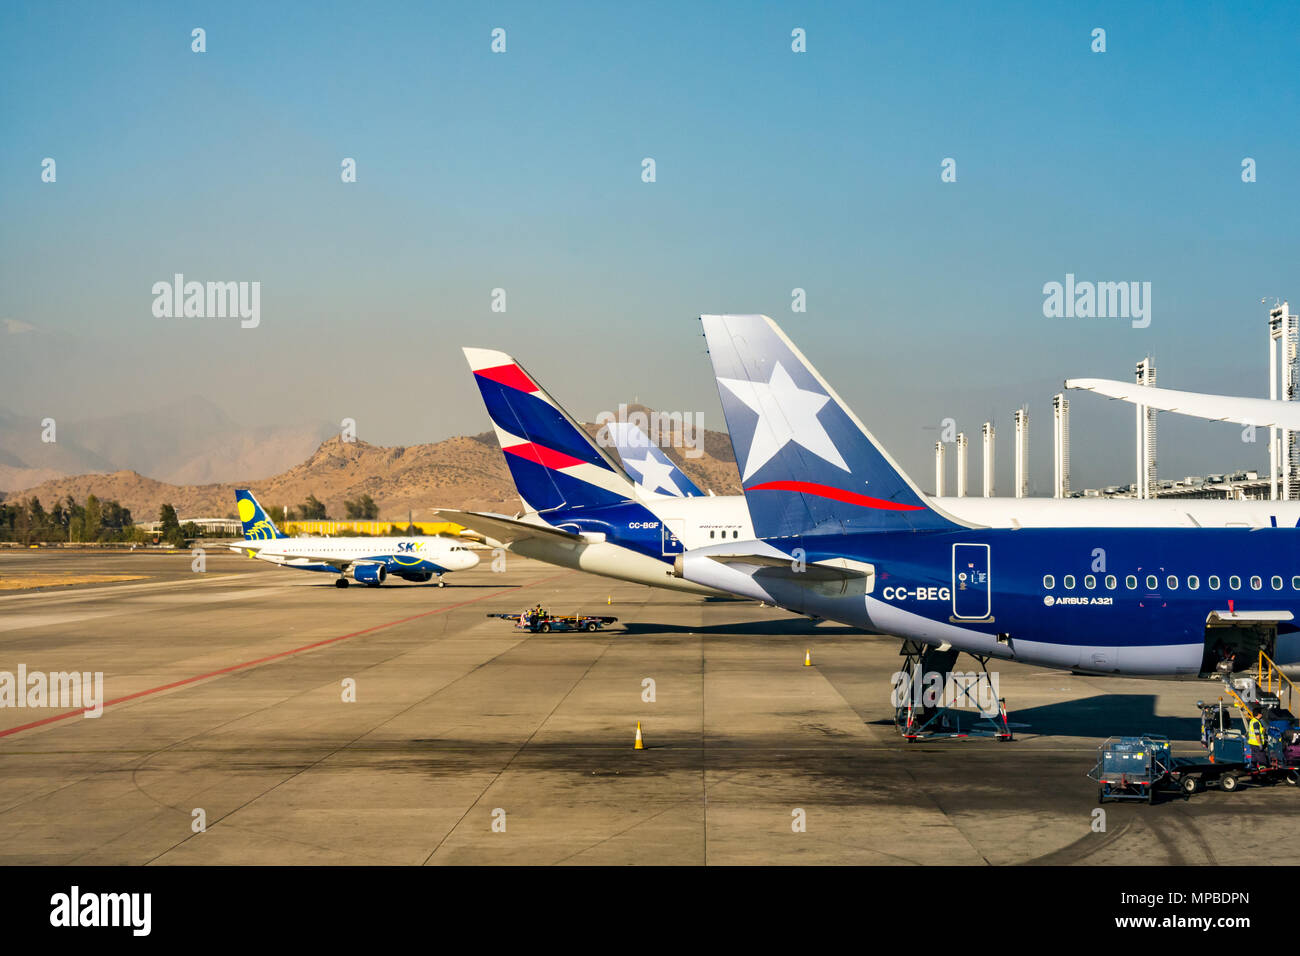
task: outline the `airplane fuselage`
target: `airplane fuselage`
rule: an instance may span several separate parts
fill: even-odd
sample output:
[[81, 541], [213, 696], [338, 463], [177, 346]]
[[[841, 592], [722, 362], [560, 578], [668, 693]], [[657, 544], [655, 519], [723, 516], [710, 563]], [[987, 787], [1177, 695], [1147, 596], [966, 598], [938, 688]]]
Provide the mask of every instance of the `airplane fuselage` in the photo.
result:
[[476, 555], [462, 544], [434, 537], [324, 538], [278, 538], [244, 543], [242, 548], [253, 551], [260, 559], [295, 569], [338, 573], [350, 565], [365, 564], [384, 565], [387, 573], [415, 581], [428, 581], [431, 576], [469, 568], [479, 563]]
[[[1044, 666], [1109, 674], [1194, 676], [1212, 668], [1215, 640], [1242, 638], [1229, 634], [1234, 614], [1248, 611], [1241, 628], [1258, 628], [1263, 614], [1281, 636], [1296, 631], [1290, 622], [1300, 611], [1300, 531], [1289, 529], [1091, 529], [883, 532], [863, 535], [823, 535], [745, 543], [736, 552], [766, 544], [773, 555], [793, 556], [798, 547], [806, 564], [849, 561], [872, 572], [848, 584], [812, 586], [786, 568], [749, 566], [733, 556], [721, 562], [729, 548], [720, 546], [684, 555], [679, 567], [685, 579], [857, 627], [986, 656]], [[1227, 629], [1206, 628], [1212, 616]]]
[[744, 498], [663, 498], [645, 504], [628, 500], [617, 504], [552, 510], [534, 516], [552, 527], [581, 536], [581, 542], [549, 538], [523, 538], [509, 544], [510, 551], [547, 562], [635, 583], [700, 594], [717, 594], [716, 590], [671, 576], [674, 558], [687, 549], [751, 535]]
[[[697, 593], [719, 593], [717, 588], [670, 576], [674, 558], [681, 552], [716, 546], [728, 541], [750, 541], [754, 536], [744, 496], [705, 496], [688, 498], [666, 497], [608, 505], [554, 510], [535, 515], [546, 524], [584, 536], [584, 544], [534, 539], [512, 543], [510, 550], [546, 562], [647, 585]], [[982, 498], [934, 499], [939, 506], [957, 518], [1004, 529], [1055, 528], [1087, 528], [1106, 523], [1129, 528], [1294, 527], [1300, 520], [1300, 503], [1275, 501], [1234, 502], [1207, 500], [1178, 501]]]

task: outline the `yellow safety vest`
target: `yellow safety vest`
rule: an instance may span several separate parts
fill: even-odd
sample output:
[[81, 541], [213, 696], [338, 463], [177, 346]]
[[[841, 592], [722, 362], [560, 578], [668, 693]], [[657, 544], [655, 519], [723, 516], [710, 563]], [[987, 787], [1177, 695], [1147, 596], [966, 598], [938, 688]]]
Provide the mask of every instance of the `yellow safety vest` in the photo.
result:
[[1252, 746], [1263, 746], [1263, 723], [1257, 718], [1252, 717], [1248, 723], [1248, 743]]

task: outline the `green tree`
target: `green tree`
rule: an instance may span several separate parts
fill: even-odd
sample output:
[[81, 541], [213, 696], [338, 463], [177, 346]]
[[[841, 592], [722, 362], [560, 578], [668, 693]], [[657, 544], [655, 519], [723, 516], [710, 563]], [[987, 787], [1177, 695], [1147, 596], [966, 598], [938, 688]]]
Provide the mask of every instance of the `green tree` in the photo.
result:
[[161, 540], [179, 547], [184, 545], [184, 536], [181, 530], [175, 509], [171, 504], [165, 504], [161, 507], [159, 516], [160, 528]]
[[326, 506], [315, 497], [314, 494], [311, 493], [299, 509], [303, 520], [323, 520], [328, 518]]
[[377, 520], [379, 510], [377, 505], [369, 494], [364, 494], [356, 500], [345, 500], [344, 504], [347, 517], [353, 519]]
[[32, 542], [32, 531], [31, 524], [30, 501], [20, 502], [15, 514], [14, 535], [15, 540], [26, 546]]
[[64, 507], [68, 529], [67, 540], [71, 542], [79, 542], [84, 540], [83, 527], [85, 510], [83, 506], [78, 504], [70, 494], [65, 500]]
[[33, 496], [29, 501], [28, 505], [31, 533], [34, 540], [41, 541], [48, 540], [50, 528], [50, 519], [37, 497]]
[[101, 503], [102, 515], [102, 524], [105, 529], [112, 532], [114, 537], [119, 537], [123, 530], [130, 527], [133, 523], [130, 511], [115, 500], [109, 498]]
[[70, 512], [66, 510], [63, 501], [56, 500], [49, 514], [49, 521], [51, 537], [55, 540], [68, 541], [68, 527], [71, 517]]
[[82, 524], [83, 538], [87, 541], [98, 541], [103, 528], [103, 513], [99, 499], [91, 493], [86, 500], [85, 512]]

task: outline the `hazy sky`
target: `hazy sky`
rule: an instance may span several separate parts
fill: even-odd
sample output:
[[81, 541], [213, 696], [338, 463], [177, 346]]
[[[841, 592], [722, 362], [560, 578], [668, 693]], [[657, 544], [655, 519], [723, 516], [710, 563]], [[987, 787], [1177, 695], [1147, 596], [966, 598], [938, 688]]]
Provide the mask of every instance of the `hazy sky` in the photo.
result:
[[[1265, 298], [1288, 297], [1300, 311], [1298, 104], [1294, 51], [1300, 23], [1297, 4], [434, 4], [4, 4], [0, 18], [0, 317], [35, 329], [0, 333], [0, 410], [70, 419], [156, 407], [179, 395], [201, 394], [250, 425], [356, 418], [361, 439], [390, 445], [428, 441], [489, 427], [459, 350], [469, 344], [510, 350], [583, 419], [630, 399], [723, 422], [696, 315], [724, 310], [772, 314], [923, 487], [932, 484], [932, 446], [945, 416], [974, 436], [987, 416], [998, 424], [1002, 491], [1010, 493], [1012, 409], [1030, 403], [1035, 488], [1050, 490], [1051, 396], [1066, 376], [1131, 378], [1134, 361], [1153, 353], [1163, 386], [1266, 395]], [[1077, 393], [1072, 427], [1075, 486], [1132, 480], [1133, 409]], [[1238, 426], [1203, 424], [1161, 416], [1162, 477], [1265, 463], [1267, 444], [1243, 445]], [[188, 279], [261, 282], [261, 325], [244, 330], [237, 319], [155, 318], [151, 286], [180, 272]], [[1121, 319], [1045, 319], [1042, 286], [1069, 273], [1081, 280], [1151, 282], [1153, 316], [1146, 330]], [[357, 183], [340, 182], [343, 158], [356, 159]], [[506, 289], [507, 312], [491, 312], [492, 289]], [[191, 52], [193, 27], [206, 29], [206, 53]], [[793, 288], [806, 289], [807, 312], [791, 312]], [[494, 27], [506, 29], [506, 53], [490, 51]], [[942, 160], [955, 159], [957, 182], [940, 182]], [[56, 160], [57, 182], [41, 182], [43, 158]], [[1243, 158], [1256, 161], [1258, 182], [1242, 183]], [[806, 30], [807, 53], [791, 52], [794, 28]], [[656, 160], [656, 182], [641, 181], [644, 157]], [[1106, 30], [1106, 52], [1091, 51], [1095, 27]]]

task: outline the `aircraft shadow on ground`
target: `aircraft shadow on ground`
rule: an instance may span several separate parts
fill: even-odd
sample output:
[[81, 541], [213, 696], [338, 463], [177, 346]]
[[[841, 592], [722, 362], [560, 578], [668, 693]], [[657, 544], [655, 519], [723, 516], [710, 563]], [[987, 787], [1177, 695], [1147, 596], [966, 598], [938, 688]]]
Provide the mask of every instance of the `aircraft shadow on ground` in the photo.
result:
[[[1172, 741], [1200, 741], [1200, 716], [1156, 715], [1155, 710], [1155, 696], [1142, 694], [1128, 695], [1102, 695], [1054, 704], [1020, 709], [1010, 708], [1007, 716], [1014, 732], [1040, 736], [1092, 737], [1135, 736], [1150, 734], [1167, 737]], [[893, 719], [886, 718], [867, 722], [876, 725], [894, 725]]]
[[682, 625], [641, 622], [625, 622], [626, 633], [636, 635], [681, 634], [773, 636], [839, 637], [861, 635], [867, 633], [848, 626], [825, 624], [818, 625], [804, 617], [776, 620], [705, 625]]
[[1149, 694], [1114, 694], [1096, 696], [1065, 702], [1021, 709], [1010, 708], [1008, 718], [1011, 722], [1027, 724], [1026, 731], [1038, 735], [1105, 737], [1155, 734], [1179, 741], [1200, 741], [1200, 716], [1162, 715], [1155, 712], [1156, 696]]

